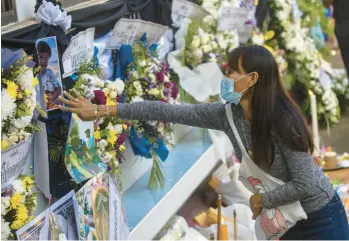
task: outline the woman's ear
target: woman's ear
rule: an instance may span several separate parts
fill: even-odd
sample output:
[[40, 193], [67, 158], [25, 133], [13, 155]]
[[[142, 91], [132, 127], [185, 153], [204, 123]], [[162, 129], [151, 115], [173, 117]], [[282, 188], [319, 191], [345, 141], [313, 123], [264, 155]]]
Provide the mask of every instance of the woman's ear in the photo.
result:
[[257, 72], [252, 72], [251, 75], [250, 80], [249, 87], [251, 87], [257, 83], [259, 76]]

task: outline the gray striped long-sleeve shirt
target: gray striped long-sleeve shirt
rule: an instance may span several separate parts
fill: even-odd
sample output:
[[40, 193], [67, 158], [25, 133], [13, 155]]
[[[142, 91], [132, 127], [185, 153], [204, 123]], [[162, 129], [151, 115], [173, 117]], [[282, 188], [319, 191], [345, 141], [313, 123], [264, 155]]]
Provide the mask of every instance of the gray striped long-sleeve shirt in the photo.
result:
[[[285, 147], [281, 147], [275, 142], [275, 154], [274, 161], [270, 169], [266, 171], [271, 175], [285, 182], [285, 184], [269, 192], [263, 194], [264, 207], [268, 209], [284, 205], [299, 200], [307, 214], [318, 210], [325, 206], [331, 200], [334, 195], [334, 190], [331, 184], [320, 168], [314, 162], [312, 156], [308, 153], [295, 151]], [[161, 102], [150, 101], [127, 104], [118, 104], [117, 110], [119, 118], [134, 120], [153, 120], [176, 123], [198, 127], [219, 130], [225, 132], [231, 141], [235, 150], [237, 156], [241, 161], [242, 153], [236, 140], [225, 113], [225, 105], [220, 103], [211, 103], [191, 105], [190, 104], [174, 105]], [[251, 139], [249, 123], [243, 118], [242, 108], [239, 106], [232, 105], [234, 122], [246, 149], [251, 143]]]

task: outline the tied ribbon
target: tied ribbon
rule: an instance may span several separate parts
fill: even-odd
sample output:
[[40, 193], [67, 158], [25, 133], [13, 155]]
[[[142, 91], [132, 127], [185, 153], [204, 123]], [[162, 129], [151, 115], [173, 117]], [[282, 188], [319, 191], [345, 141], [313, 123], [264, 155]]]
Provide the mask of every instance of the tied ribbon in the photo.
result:
[[129, 140], [133, 151], [135, 155], [141, 156], [147, 158], [152, 158], [151, 152], [149, 151], [153, 150], [159, 157], [163, 162], [167, 159], [169, 152], [163, 140], [162, 139], [158, 139], [154, 145], [151, 144], [144, 136], [145, 135], [138, 135], [138, 134], [133, 126], [131, 126], [130, 132], [130, 136]]

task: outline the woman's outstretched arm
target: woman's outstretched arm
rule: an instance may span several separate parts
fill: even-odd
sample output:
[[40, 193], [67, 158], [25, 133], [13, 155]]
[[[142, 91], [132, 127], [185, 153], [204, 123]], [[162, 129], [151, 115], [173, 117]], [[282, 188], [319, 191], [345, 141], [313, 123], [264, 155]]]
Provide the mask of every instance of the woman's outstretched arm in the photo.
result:
[[218, 103], [210, 103], [191, 105], [192, 104], [177, 105], [154, 101], [148, 101], [132, 103], [122, 103], [112, 106], [99, 106], [98, 113], [95, 105], [81, 97], [76, 90], [72, 90], [77, 98], [72, 97], [71, 95], [65, 92], [64, 94], [68, 99], [60, 98], [64, 103], [71, 107], [66, 107], [60, 106], [59, 108], [64, 111], [75, 113], [83, 120], [87, 121], [96, 119], [98, 117], [116, 116], [122, 119], [147, 121], [151, 120], [158, 121], [176, 123], [198, 127], [211, 129], [222, 130], [224, 131], [225, 109], [224, 104]]

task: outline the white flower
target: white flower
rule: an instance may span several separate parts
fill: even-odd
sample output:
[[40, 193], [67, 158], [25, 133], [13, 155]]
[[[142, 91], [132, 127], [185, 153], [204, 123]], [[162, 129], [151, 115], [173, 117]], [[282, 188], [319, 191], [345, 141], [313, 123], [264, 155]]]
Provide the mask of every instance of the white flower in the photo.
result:
[[123, 128], [121, 124], [117, 124], [115, 127], [116, 132], [118, 135], [122, 133]]
[[207, 15], [203, 20], [204, 23], [213, 26], [211, 25], [215, 25], [215, 20], [213, 16], [211, 15]]
[[212, 53], [210, 53], [209, 56], [209, 61], [212, 62], [217, 62], [216, 55]]
[[17, 179], [18, 180], [16, 180], [12, 182], [12, 186], [15, 192], [17, 192], [21, 194], [23, 194], [25, 192], [25, 188], [23, 186], [22, 181]]
[[148, 63], [144, 60], [140, 61], [138, 61], [138, 63], [141, 67], [145, 67], [147, 64]]
[[2, 89], [1, 92], [1, 113], [1, 119], [2, 121], [7, 119], [8, 117], [12, 116], [16, 107], [16, 105], [13, 98], [9, 95], [6, 89]]
[[25, 128], [26, 127], [30, 124], [32, 117], [30, 116], [23, 116], [25, 117], [21, 117], [15, 120], [14, 122], [14, 126], [19, 129]]
[[131, 101], [132, 103], [137, 102], [141, 102], [145, 100], [141, 97], [139, 96], [138, 96], [134, 96]]
[[109, 95], [111, 99], [115, 99], [117, 96], [117, 92], [113, 91], [112, 90], [109, 94]]
[[132, 74], [133, 79], [138, 79], [139, 77], [138, 73], [136, 72], [138, 71], [133, 71]]
[[164, 131], [164, 125], [161, 121], [158, 125], [158, 129], [157, 127], [158, 132], [163, 133]]
[[60, 233], [59, 236], [59, 240], [67, 240], [66, 235], [64, 233]]
[[10, 205], [10, 197], [8, 196], [4, 197], [1, 197], [1, 215], [5, 215], [6, 214], [6, 210]]
[[218, 47], [218, 45], [216, 41], [212, 41], [211, 44], [211, 45], [213, 49], [217, 49]]
[[222, 50], [223, 48], [223, 50], [227, 48], [228, 44], [229, 43], [225, 40], [220, 40], [222, 41], [218, 41], [218, 45], [219, 45]]
[[2, 216], [1, 219], [1, 240], [6, 240], [8, 239], [11, 232], [9, 225], [9, 223], [4, 220]]
[[204, 53], [208, 53], [208, 52], [212, 51], [212, 47], [211, 46], [207, 44], [207, 45], [202, 46], [202, 50]]
[[191, 47], [194, 48], [198, 48], [200, 45], [200, 38], [198, 36], [194, 36], [192, 42], [191, 43]]
[[113, 83], [116, 91], [118, 95], [121, 95], [123, 93], [125, 85], [123, 81], [120, 79], [116, 79]]
[[150, 89], [146, 92], [150, 95], [156, 96], [160, 94], [159, 90], [155, 88], [151, 89]]
[[194, 49], [192, 53], [195, 58], [202, 58], [203, 54], [202, 50], [200, 49]]
[[33, 70], [31, 68], [25, 67], [24, 66], [23, 72], [20, 73], [18, 77], [19, 82], [20, 82], [23, 89], [27, 89], [29, 90], [33, 89]]
[[201, 44], [203, 45], [208, 44], [209, 40], [209, 38], [208, 34], [203, 34], [200, 39], [201, 40]]
[[105, 94], [105, 95], [109, 95], [109, 89], [108, 88], [104, 88], [103, 91]]
[[262, 34], [253, 34], [252, 39], [253, 44], [262, 45], [264, 44], [264, 38]]
[[148, 75], [149, 78], [151, 82], [156, 83], [156, 78], [154, 74], [152, 73]]
[[166, 74], [164, 77], [164, 83], [169, 82], [169, 78]]

